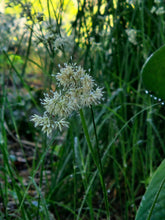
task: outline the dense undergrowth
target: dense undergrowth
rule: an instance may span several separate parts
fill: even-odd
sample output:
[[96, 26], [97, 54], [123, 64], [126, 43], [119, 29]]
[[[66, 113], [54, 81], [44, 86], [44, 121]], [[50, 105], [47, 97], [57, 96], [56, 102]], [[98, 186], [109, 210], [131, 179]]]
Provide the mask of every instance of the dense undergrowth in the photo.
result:
[[[40, 128], [35, 128], [30, 119], [33, 113], [42, 114], [43, 109], [40, 103], [44, 93], [56, 89], [55, 79], [50, 75], [59, 72], [59, 64], [74, 62], [90, 72], [99, 86], [104, 88], [104, 100], [97, 106], [93, 107], [101, 160], [103, 168], [103, 174], [108, 200], [110, 215], [112, 220], [129, 220], [134, 219], [142, 197], [153, 173], [164, 157], [165, 152], [164, 143], [165, 139], [164, 132], [164, 100], [159, 100], [145, 92], [141, 79], [140, 73], [143, 63], [152, 52], [164, 44], [164, 4], [158, 1], [128, 1], [124, 0], [118, 1], [99, 0], [95, 1], [77, 1], [75, 8], [73, 2], [59, 0], [57, 5], [50, 0], [45, 1], [45, 6], [39, 0], [36, 7], [29, 1], [10, 0], [6, 2], [6, 13], [0, 13], [1, 34], [0, 39], [0, 158], [0, 219], [94, 219], [108, 219], [108, 214], [104, 201], [105, 197], [99, 179], [99, 173], [87, 144], [78, 113], [73, 114], [69, 121], [71, 126], [61, 132], [55, 130], [51, 138], [47, 138], [42, 132]], [[96, 148], [95, 134], [93, 127], [91, 111], [87, 107], [84, 111], [92, 145]], [[67, 24], [68, 6], [74, 15]], [[19, 13], [14, 11], [19, 7]]]

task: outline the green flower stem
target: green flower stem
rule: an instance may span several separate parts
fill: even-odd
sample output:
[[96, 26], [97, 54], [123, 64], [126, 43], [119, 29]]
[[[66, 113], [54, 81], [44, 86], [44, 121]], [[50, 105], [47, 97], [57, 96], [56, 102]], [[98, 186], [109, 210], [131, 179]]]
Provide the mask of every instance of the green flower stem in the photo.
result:
[[33, 23], [31, 28], [30, 29], [30, 34], [28, 42], [28, 46], [25, 59], [25, 62], [22, 69], [22, 73], [21, 76], [23, 77], [24, 76], [28, 61], [29, 55], [30, 55], [30, 51], [32, 43], [33, 29], [34, 23]]
[[103, 171], [101, 159], [99, 147], [98, 139], [96, 129], [96, 124], [95, 123], [93, 109], [91, 105], [91, 107], [92, 120], [93, 124], [94, 130], [96, 142], [97, 155], [97, 159], [100, 167], [100, 170], [103, 177]]
[[109, 220], [110, 218], [109, 206], [108, 202], [108, 198], [107, 193], [103, 176], [103, 172], [101, 160], [100, 154], [99, 150], [98, 141], [97, 135], [95, 122], [94, 120], [94, 116], [93, 111], [91, 106], [92, 117], [94, 128], [95, 135], [96, 141], [96, 146], [97, 152], [95, 151], [94, 150], [92, 146], [88, 130], [85, 119], [82, 109], [80, 109], [80, 115], [83, 128], [84, 132], [87, 142], [87, 143], [92, 155], [92, 157], [97, 168], [99, 172], [100, 181], [102, 188], [104, 196], [106, 210], [107, 212], [107, 219]]
[[81, 120], [83, 128], [87, 143], [92, 155], [94, 161], [98, 169], [99, 170], [100, 170], [97, 162], [97, 158], [93, 149], [90, 139], [88, 130], [85, 119], [82, 109], [81, 108], [79, 112], [80, 114]]

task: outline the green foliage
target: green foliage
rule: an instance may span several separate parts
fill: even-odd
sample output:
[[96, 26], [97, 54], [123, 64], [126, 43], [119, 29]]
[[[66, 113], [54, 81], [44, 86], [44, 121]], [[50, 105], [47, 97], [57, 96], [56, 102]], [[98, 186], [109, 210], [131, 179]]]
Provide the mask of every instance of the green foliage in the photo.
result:
[[[164, 203], [165, 205], [164, 197], [165, 185], [164, 187], [165, 179], [164, 173], [165, 165], [165, 161], [163, 161], [154, 174], [146, 192], [142, 198], [139, 209], [136, 216], [136, 220], [145, 219], [149, 220], [152, 219], [164, 219], [165, 213], [165, 208]], [[149, 57], [145, 63], [142, 69], [142, 78], [145, 86], [147, 90], [148, 90], [153, 93], [156, 97], [157, 98], [165, 99], [165, 90], [164, 86], [165, 82], [164, 79], [165, 75], [164, 71], [165, 67], [165, 46], [163, 46], [160, 48]], [[146, 92], [149, 93], [148, 91]]]
[[[73, 2], [60, 0], [56, 1], [32, 1], [8, 0], [7, 12], [19, 7], [19, 15], [0, 14], [0, 23], [2, 31], [0, 38], [0, 187], [0, 218], [5, 219], [37, 220], [42, 219], [74, 220], [85, 219], [108, 219], [109, 210], [111, 219], [118, 220], [133, 220], [136, 215], [141, 199], [155, 170], [161, 162], [165, 154], [164, 144], [165, 140], [164, 131], [164, 107], [157, 100], [145, 93], [140, 74], [141, 68], [147, 57], [165, 43], [164, 13], [158, 15], [158, 9], [164, 6], [163, 2], [157, 4], [154, 0], [144, 1], [128, 1], [124, 0], [116, 1], [103, 0], [93, 1], [79, 1], [73, 6]], [[39, 114], [43, 111], [39, 104], [44, 91], [55, 90], [54, 81], [50, 74], [59, 72], [58, 64], [66, 63], [75, 62], [82, 65], [85, 70], [90, 69], [99, 86], [104, 88], [104, 101], [93, 110], [96, 125], [96, 133], [94, 131], [91, 112], [87, 109], [83, 110], [89, 135], [85, 134], [89, 143], [89, 138], [94, 151], [89, 150], [83, 131], [80, 118], [76, 113], [70, 120], [70, 128], [61, 133], [55, 132], [51, 140], [46, 138], [30, 121], [30, 116], [35, 113]], [[162, 68], [161, 71], [156, 61], [160, 59], [157, 53], [163, 58], [163, 46], [147, 61], [142, 74], [146, 87], [158, 96], [164, 98], [163, 92], [158, 87], [157, 76], [161, 74], [161, 81], [164, 81]], [[105, 182], [105, 190], [100, 182], [100, 175], [101, 171], [97, 159], [93, 157], [98, 144], [102, 168], [102, 183]], [[37, 13], [37, 8], [43, 8], [43, 14]], [[71, 7], [75, 16], [68, 14]], [[148, 77], [148, 66], [152, 77]], [[151, 183], [155, 183], [156, 172]], [[55, 41], [59, 43], [57, 47], [53, 46]], [[156, 194], [160, 188], [154, 187]], [[147, 202], [152, 206], [153, 200]], [[150, 63], [154, 58], [154, 66]], [[95, 138], [97, 132], [98, 143]], [[105, 201], [109, 202], [105, 207]], [[59, 37], [63, 40], [61, 44]], [[150, 193], [146, 195], [150, 198]]]
[[142, 200], [138, 211], [135, 219], [138, 220], [144, 219], [149, 220], [154, 220], [161, 219], [163, 220], [165, 215], [165, 196], [164, 198], [165, 190], [165, 178], [164, 174], [165, 164], [165, 160], [163, 160], [163, 161], [153, 175], [153, 176], [149, 185], [146, 192], [142, 198]]
[[165, 81], [165, 71], [164, 73], [165, 65], [165, 46], [163, 46], [160, 48], [149, 57], [143, 67], [142, 72], [142, 78], [146, 89], [154, 93], [157, 98], [162, 98], [164, 101], [165, 99], [165, 87], [164, 89]]

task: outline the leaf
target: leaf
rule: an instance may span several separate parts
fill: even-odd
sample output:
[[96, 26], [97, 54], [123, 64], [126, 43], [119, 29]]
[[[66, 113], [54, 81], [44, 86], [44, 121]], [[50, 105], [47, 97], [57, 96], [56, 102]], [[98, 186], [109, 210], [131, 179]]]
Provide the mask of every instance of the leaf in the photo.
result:
[[163, 160], [163, 161], [159, 167], [157, 169], [154, 174], [146, 192], [145, 193], [140, 204], [135, 220], [164, 220], [165, 218], [165, 160]]
[[[17, 64], [23, 64], [24, 62], [22, 58], [21, 57], [21, 56], [13, 54], [9, 54], [9, 57], [12, 62], [12, 63], [16, 65]], [[11, 62], [7, 61], [9, 65], [11, 64], [9, 63]]]
[[146, 61], [142, 69], [142, 78], [145, 86], [147, 90], [151, 91], [156, 97], [161, 98], [165, 100], [165, 45], [164, 45], [152, 54]]

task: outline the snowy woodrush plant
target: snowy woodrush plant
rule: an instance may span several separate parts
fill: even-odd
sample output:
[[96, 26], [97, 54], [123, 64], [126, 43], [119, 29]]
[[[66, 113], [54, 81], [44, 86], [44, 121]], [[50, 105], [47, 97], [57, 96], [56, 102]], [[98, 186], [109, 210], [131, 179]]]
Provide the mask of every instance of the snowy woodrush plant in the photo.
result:
[[[58, 129], [61, 131], [63, 127], [68, 127], [69, 123], [67, 119], [72, 113], [74, 111], [79, 111], [80, 116], [86, 140], [94, 161], [99, 173], [100, 181], [104, 196], [104, 200], [107, 213], [109, 219], [110, 218], [108, 198], [104, 180], [103, 175], [103, 171], [100, 153], [99, 150], [99, 145], [98, 140], [92, 107], [93, 103], [95, 105], [99, 104], [103, 97], [103, 93], [102, 88], [97, 87], [97, 85], [94, 80], [82, 67], [75, 64], [64, 64], [63, 69], [60, 65], [60, 72], [55, 75], [52, 75], [56, 78], [57, 84], [61, 90], [52, 92], [51, 90], [50, 95], [45, 93], [45, 97], [41, 102], [45, 109], [44, 115], [42, 117], [37, 115], [33, 115], [31, 120], [35, 123], [35, 126], [41, 126], [43, 132], [50, 136], [54, 129]], [[83, 112], [83, 107], [91, 107], [92, 118], [94, 130], [96, 141], [96, 150], [92, 145], [92, 144]]]
[[50, 94], [44, 94], [44, 98], [41, 102], [45, 109], [44, 116], [33, 115], [31, 119], [35, 124], [35, 126], [41, 126], [43, 132], [50, 136], [53, 130], [58, 129], [61, 131], [63, 127], [68, 127], [69, 123], [67, 120], [68, 116], [74, 111], [77, 111], [81, 109], [86, 106], [90, 106], [94, 104], [96, 105], [99, 104], [103, 96], [102, 88], [98, 88], [92, 77], [88, 74], [86, 72], [82, 67], [75, 64], [64, 64], [63, 69], [60, 65], [60, 72], [53, 76], [57, 79], [57, 84], [61, 90], [57, 91], [50, 91]]

